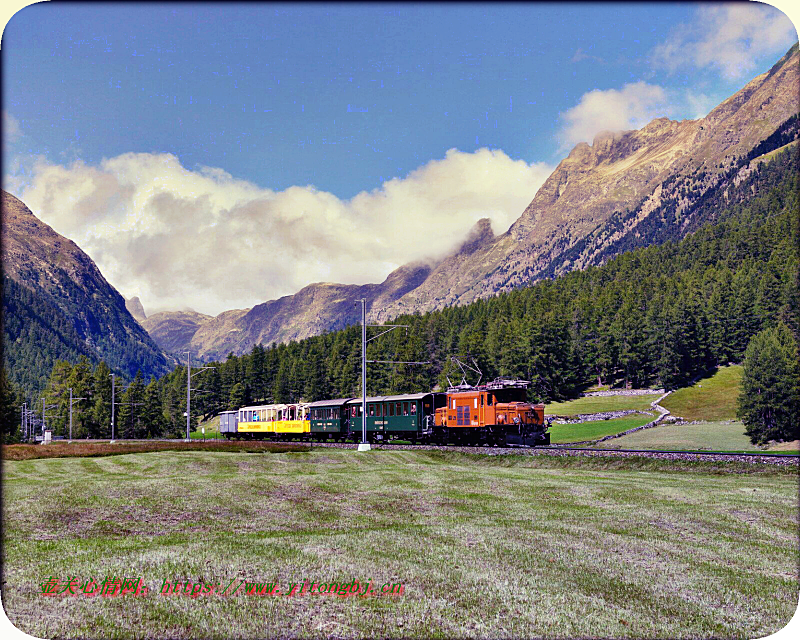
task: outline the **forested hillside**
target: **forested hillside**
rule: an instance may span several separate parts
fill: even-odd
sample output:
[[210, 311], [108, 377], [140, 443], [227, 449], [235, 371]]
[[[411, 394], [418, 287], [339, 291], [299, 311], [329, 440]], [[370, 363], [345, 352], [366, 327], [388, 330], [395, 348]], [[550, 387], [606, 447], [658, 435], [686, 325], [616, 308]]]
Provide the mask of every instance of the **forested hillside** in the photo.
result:
[[[530, 398], [549, 401], [567, 398], [592, 383], [640, 386], [654, 384], [674, 388], [721, 363], [740, 362], [753, 335], [782, 321], [797, 334], [798, 284], [798, 151], [795, 146], [756, 166], [737, 189], [756, 195], [715, 211], [718, 224], [705, 226], [683, 240], [628, 252], [599, 267], [593, 267], [462, 307], [397, 318], [394, 323], [408, 325], [408, 330], [398, 329], [369, 344], [369, 359], [431, 362], [421, 366], [369, 364], [368, 394], [401, 393], [446, 386], [452, 355], [472, 355], [487, 378], [503, 375], [531, 380]], [[230, 356], [199, 376], [195, 385], [204, 390], [193, 398], [193, 417], [210, 416], [222, 410], [262, 401], [284, 402], [360, 395], [360, 326], [352, 327], [288, 344], [254, 347], [248, 355]], [[132, 404], [120, 421], [121, 433], [180, 433], [184, 427], [186, 370], [184, 366], [146, 386], [140, 376], [128, 391], [125, 401], [144, 401], [140, 408]], [[48, 388], [50, 397], [60, 396], [75, 369], [64, 362], [55, 369]], [[111, 392], [86, 385], [89, 396]], [[81, 377], [88, 380], [87, 362]], [[102, 376], [92, 378], [100, 385]]]
[[41, 390], [57, 358], [75, 361], [82, 354], [94, 362], [104, 359], [115, 372], [131, 380], [139, 368], [148, 374], [163, 375], [170, 369], [170, 361], [125, 307], [125, 300], [105, 279], [89, 256], [70, 240], [62, 236], [40, 220], [17, 198], [2, 191], [3, 323], [3, 365], [7, 367], [9, 380], [22, 389], [27, 397]]

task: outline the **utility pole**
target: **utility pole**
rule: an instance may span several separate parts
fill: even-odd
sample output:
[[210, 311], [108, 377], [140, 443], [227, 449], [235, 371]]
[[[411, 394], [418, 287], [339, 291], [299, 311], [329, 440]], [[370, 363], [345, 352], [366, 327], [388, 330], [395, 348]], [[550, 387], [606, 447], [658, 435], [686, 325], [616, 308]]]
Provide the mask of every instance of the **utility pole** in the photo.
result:
[[59, 405], [46, 405], [46, 400], [44, 396], [42, 398], [42, 441], [44, 442], [45, 433], [46, 427], [46, 408], [54, 408]]
[[366, 346], [367, 342], [366, 337], [366, 298], [361, 298], [362, 312], [362, 442], [358, 447], [358, 451], [370, 451], [370, 446], [367, 440], [367, 420], [366, 397]]
[[[366, 320], [366, 297], [359, 300], [362, 307], [362, 353], [361, 357], [362, 363], [362, 441], [358, 446], [358, 451], [369, 451], [371, 447], [367, 440], [366, 382], [366, 363], [401, 364], [429, 364], [429, 362], [422, 362], [371, 360], [366, 360], [366, 349], [367, 343], [397, 328], [402, 327], [408, 331], [408, 325], [367, 325]], [[385, 330], [378, 334], [367, 340], [366, 335], [367, 326], [373, 327], [386, 328]]]
[[110, 376], [112, 377], [112, 388], [111, 411], [111, 437], [110, 444], [115, 442], [114, 436], [115, 426], [115, 374], [111, 372]]
[[[185, 442], [190, 442], [191, 401], [191, 360], [190, 351], [187, 351], [187, 383], [186, 426], [186, 437]], [[205, 370], [213, 369], [216, 367], [206, 366], [198, 370], [198, 374]], [[196, 389], [194, 391], [202, 391]]]

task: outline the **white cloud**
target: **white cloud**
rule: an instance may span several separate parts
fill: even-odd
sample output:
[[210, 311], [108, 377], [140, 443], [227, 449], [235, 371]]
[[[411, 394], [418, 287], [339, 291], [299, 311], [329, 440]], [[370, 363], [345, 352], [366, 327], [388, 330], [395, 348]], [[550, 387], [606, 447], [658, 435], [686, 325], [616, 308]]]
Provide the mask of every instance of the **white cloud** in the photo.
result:
[[562, 149], [567, 149], [582, 141], [591, 143], [598, 132], [605, 131], [613, 131], [638, 129], [657, 117], [665, 116], [670, 110], [666, 93], [662, 87], [641, 82], [624, 85], [622, 89], [594, 90], [584, 94], [577, 105], [561, 114], [563, 125], [559, 135]]
[[6, 111], [2, 111], [2, 133], [4, 145], [18, 140], [22, 133], [19, 123], [16, 118]]
[[402, 179], [389, 180], [380, 188], [345, 201], [312, 187], [293, 186], [279, 193], [235, 178], [219, 168], [185, 169], [173, 154], [124, 154], [91, 166], [79, 162], [66, 166], [39, 162], [19, 196], [34, 213], [60, 233], [72, 239], [92, 257], [108, 280], [128, 298], [138, 294], [146, 310], [192, 307], [207, 314], [245, 307], [292, 293], [316, 280], [349, 283], [379, 282], [395, 268], [410, 261], [443, 255], [462, 241], [478, 218], [491, 217], [495, 233], [503, 233], [525, 208], [553, 168], [540, 163], [533, 165], [484, 148], [470, 154], [451, 149], [443, 159], [431, 161]]
[[726, 96], [710, 96], [701, 92], [695, 92], [691, 90], [685, 90], [683, 97], [683, 111], [692, 119], [704, 118], [714, 108], [724, 100]]
[[673, 72], [687, 66], [718, 69], [727, 79], [737, 79], [752, 73], [760, 56], [782, 54], [797, 38], [797, 34], [790, 20], [777, 9], [760, 3], [741, 2], [737, 3], [718, 3], [698, 8], [693, 23], [681, 25], [674, 30], [666, 41], [654, 49], [651, 55], [654, 66]]

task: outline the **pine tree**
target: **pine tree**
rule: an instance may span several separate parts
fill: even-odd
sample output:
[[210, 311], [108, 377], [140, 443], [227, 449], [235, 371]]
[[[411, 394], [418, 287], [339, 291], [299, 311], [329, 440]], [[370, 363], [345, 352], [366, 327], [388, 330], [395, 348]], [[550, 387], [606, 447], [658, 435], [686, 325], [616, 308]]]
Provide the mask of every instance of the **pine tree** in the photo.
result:
[[800, 423], [797, 418], [800, 413], [800, 368], [798, 364], [798, 349], [796, 340], [787, 326], [780, 322], [776, 327], [763, 330], [752, 339], [746, 350], [742, 383], [738, 404], [738, 414], [746, 428], [746, 433], [754, 444], [762, 444], [773, 440], [782, 441], [800, 439]]
[[15, 386], [8, 378], [6, 368], [0, 369], [0, 441], [4, 444], [9, 444], [19, 442], [20, 437], [21, 419], [21, 405], [23, 404], [22, 395]]
[[86, 356], [81, 356], [77, 364], [73, 366], [68, 381], [68, 385], [72, 390], [73, 399], [82, 398], [84, 400], [75, 400], [72, 407], [73, 419], [73, 438], [83, 438], [88, 437], [92, 420], [92, 412], [93, 380], [91, 364]]
[[147, 430], [141, 419], [142, 409], [144, 405], [144, 386], [141, 371], [137, 371], [135, 378], [129, 385], [121, 397], [117, 418], [117, 429], [121, 437], [128, 438], [140, 438], [146, 436]]
[[152, 376], [149, 383], [145, 388], [143, 394], [143, 405], [141, 408], [141, 418], [144, 425], [144, 433], [142, 437], [161, 437], [166, 435], [166, 422], [164, 419], [162, 411], [161, 390], [159, 384]]
[[92, 412], [92, 424], [89, 435], [93, 438], [106, 438], [111, 436], [111, 409], [112, 383], [110, 375], [111, 371], [103, 360], [95, 367], [94, 376], [94, 382]]

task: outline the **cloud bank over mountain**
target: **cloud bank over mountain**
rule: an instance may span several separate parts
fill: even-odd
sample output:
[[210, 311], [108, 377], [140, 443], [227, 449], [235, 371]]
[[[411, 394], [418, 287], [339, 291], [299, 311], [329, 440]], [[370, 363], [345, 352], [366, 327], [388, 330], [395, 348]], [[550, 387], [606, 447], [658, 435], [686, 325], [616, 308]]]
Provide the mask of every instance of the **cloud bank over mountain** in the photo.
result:
[[450, 149], [444, 158], [430, 161], [403, 178], [390, 179], [380, 188], [345, 200], [310, 186], [294, 186], [278, 192], [238, 179], [219, 168], [186, 169], [172, 154], [128, 153], [102, 161], [97, 167], [79, 162], [68, 166], [39, 162], [34, 168], [29, 185], [19, 195], [45, 222], [86, 249], [110, 281], [128, 297], [137, 295], [148, 310], [189, 307], [212, 315], [233, 307], [244, 307], [292, 293], [314, 281], [361, 283], [380, 281], [395, 268], [411, 261], [439, 257], [456, 248], [479, 218], [490, 217], [495, 233], [503, 233], [523, 210], [553, 168], [509, 158], [503, 151], [483, 148], [471, 153]]

